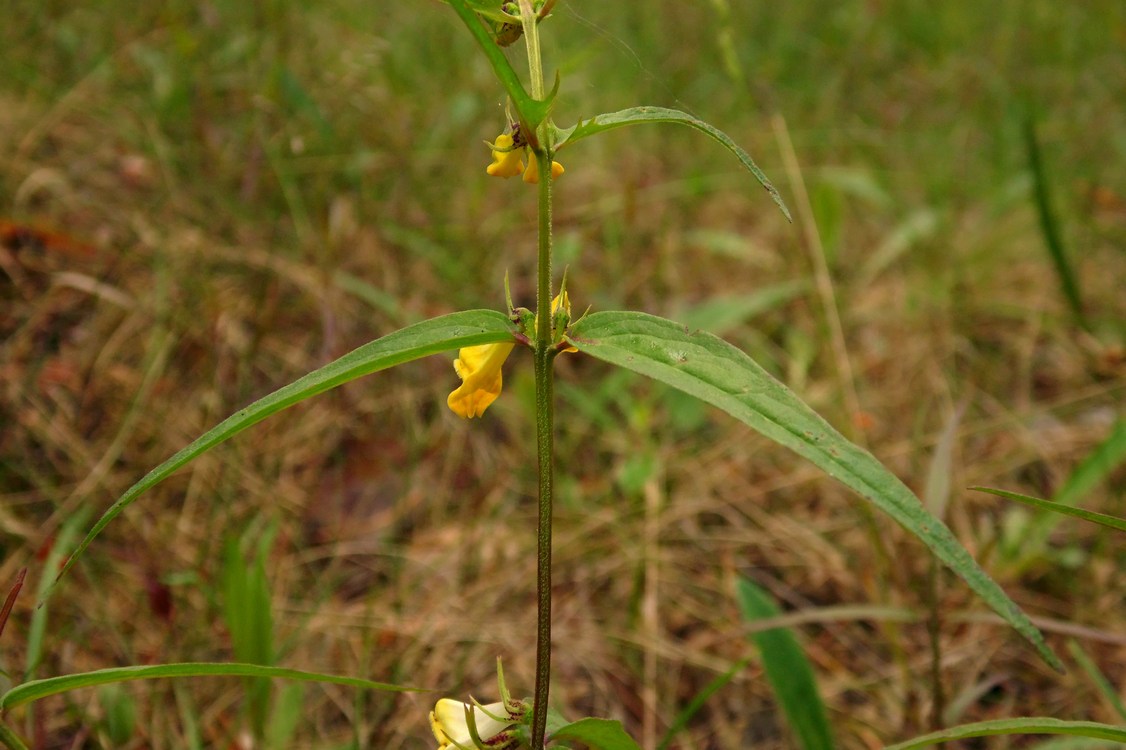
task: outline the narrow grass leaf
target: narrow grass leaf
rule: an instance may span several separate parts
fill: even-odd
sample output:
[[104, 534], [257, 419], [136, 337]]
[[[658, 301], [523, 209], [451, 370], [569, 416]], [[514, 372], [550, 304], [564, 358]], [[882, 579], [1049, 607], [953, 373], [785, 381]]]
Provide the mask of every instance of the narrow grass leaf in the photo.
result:
[[236, 663], [175, 663], [169, 664], [120, 667], [66, 675], [27, 682], [12, 688], [0, 697], [0, 711], [4, 711], [51, 696], [83, 688], [146, 679], [206, 677], [260, 677], [335, 684], [362, 689], [398, 692], [428, 692], [420, 688], [384, 683], [358, 678], [260, 665]]
[[[1103, 482], [1120, 466], [1126, 461], [1126, 420], [1119, 419], [1109, 435], [1088, 454], [1068, 477], [1053, 498], [1056, 504], [1049, 510], [1057, 510], [1062, 506], [1077, 506], [1081, 499]], [[1023, 542], [1030, 551], [1029, 555], [1036, 555], [1047, 543], [1049, 537], [1061, 520], [1057, 515], [1045, 514], [1032, 522]]]
[[1070, 639], [1067, 644], [1069, 652], [1114, 711], [1126, 722], [1126, 705], [1116, 689], [1099, 668], [1095, 662], [1082, 648], [1076, 640]]
[[[253, 561], [245, 559], [238, 539], [231, 537], [225, 544], [221, 577], [223, 597], [222, 610], [231, 639], [234, 658], [240, 662], [272, 666], [275, 660], [271, 598], [265, 565], [267, 549], [257, 549]], [[270, 679], [258, 677], [246, 679], [246, 709], [256, 736], [261, 737], [265, 730], [272, 687]]]
[[0, 721], [0, 741], [12, 750], [28, 750], [27, 747], [17, 735], [4, 724]]
[[708, 123], [682, 111], [654, 106], [640, 106], [614, 112], [600, 114], [585, 121], [580, 121], [570, 128], [557, 130], [556, 145], [558, 149], [587, 137], [617, 128], [640, 123], [668, 123], [681, 124], [698, 130], [726, 147], [757, 180], [768, 193], [787, 219], [792, 222], [792, 217], [780, 194], [749, 154], [727, 135]]
[[[793, 632], [789, 629], [779, 628], [753, 634], [751, 638], [759, 649], [767, 679], [790, 726], [804, 750], [832, 750], [835, 746], [824, 705], [817, 687], [814, 672]], [[736, 582], [736, 598], [744, 619], [751, 622], [780, 615], [781, 611], [767, 593], [748, 579], [739, 578]]]
[[41, 595], [40, 600], [44, 601], [56, 584], [104, 528], [143, 493], [195, 458], [270, 416], [309, 398], [366, 375], [426, 356], [462, 347], [514, 340], [515, 327], [505, 314], [491, 310], [475, 310], [455, 313], [417, 323], [369, 343], [275, 391], [232, 415], [152, 470], [134, 485], [105, 512], [70, 556], [51, 588]]
[[598, 750], [641, 750], [635, 740], [627, 734], [619, 721], [596, 718], [585, 718], [565, 725], [552, 733], [549, 737], [550, 741], [576, 741]]
[[953, 451], [958, 426], [965, 406], [959, 408], [949, 418], [936, 445], [931, 460], [924, 488], [923, 499], [926, 508], [935, 516], [941, 519], [947, 517], [945, 513], [949, 498], [953, 463]]
[[1050, 501], [1000, 489], [976, 486], [969, 489], [991, 494], [1009, 499], [1044, 510], [1085, 520], [1121, 531], [1126, 531], [1126, 519], [1061, 504], [1057, 502]]
[[[35, 594], [40, 601], [44, 600], [52, 585], [51, 572], [58, 570], [63, 563], [68, 550], [73, 544], [90, 517], [90, 507], [82, 506], [75, 512], [65, 519], [43, 562], [42, 571]], [[50, 608], [46, 606], [38, 606], [32, 613], [27, 635], [24, 680], [33, 677], [43, 657], [43, 645], [47, 629]]]
[[726, 685], [750, 663], [750, 658], [744, 658], [735, 663], [732, 667], [714, 679], [692, 698], [690, 702], [679, 712], [671, 723], [658, 745], [656, 750], [665, 750], [671, 742], [688, 724], [696, 713], [704, 706], [708, 699]]
[[265, 735], [265, 746], [274, 750], [282, 750], [291, 746], [303, 714], [302, 710], [304, 701], [304, 685], [300, 683], [291, 683], [278, 692]]
[[1027, 155], [1034, 182], [1036, 207], [1045, 242], [1060, 284], [1061, 289], [1077, 322], [1086, 327], [1079, 288], [1075, 273], [1066, 253], [1056, 217], [1051, 205], [1049, 181], [1040, 150], [1034, 122], [1031, 115], [1027, 115], [1023, 124], [1023, 132]]
[[574, 325], [568, 342], [589, 355], [671, 385], [725, 411], [768, 438], [796, 452], [861, 495], [925, 543], [938, 558], [962, 577], [983, 600], [1033, 645], [1049, 664], [1062, 672], [1062, 664], [1046, 644], [1040, 631], [976, 562], [942, 522], [926, 511], [916, 496], [871, 454], [850, 442], [746, 354], [713, 335], [689, 330], [671, 321], [638, 312], [601, 312], [588, 315]]
[[934, 745], [948, 741], [984, 736], [1045, 734], [1068, 735], [1126, 742], [1126, 728], [1086, 721], [1069, 721], [1046, 717], [1026, 717], [978, 722], [950, 728], [915, 738], [902, 743], [886, 746], [884, 750], [910, 750]]

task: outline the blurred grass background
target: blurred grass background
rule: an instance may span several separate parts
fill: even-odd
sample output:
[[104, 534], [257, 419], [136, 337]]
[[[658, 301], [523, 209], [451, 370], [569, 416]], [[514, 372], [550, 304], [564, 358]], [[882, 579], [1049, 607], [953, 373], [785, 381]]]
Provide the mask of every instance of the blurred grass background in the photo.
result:
[[[954, 426], [947, 521], [975, 556], [1046, 629], [1058, 650], [1073, 635], [1120, 693], [1126, 684], [1122, 537], [1068, 519], [1041, 549], [1021, 549], [1028, 513], [961, 488], [982, 483], [1051, 498], [1123, 419], [1126, 212], [1126, 6], [1119, 2], [850, 0], [834, 4], [729, 2], [563, 3], [545, 27], [547, 74], [562, 73], [557, 123], [644, 103], [685, 109], [717, 125], [753, 154], [796, 212], [791, 226], [724, 150], [684, 129], [632, 127], [563, 151], [556, 212], [557, 258], [577, 307], [639, 309], [701, 325], [736, 342], [921, 493], [943, 429]], [[484, 146], [505, 124], [500, 88], [452, 13], [440, 3], [170, 1], [138, 5], [8, 2], [0, 32], [0, 580], [48, 578], [62, 540], [161, 460], [237, 408], [362, 343], [423, 317], [471, 307], [502, 307], [506, 269], [518, 302], [532, 303], [534, 196], [523, 184], [486, 179]], [[237, 624], [231, 568], [242, 549], [256, 601], [271, 601], [272, 659], [283, 666], [397, 681], [491, 700], [495, 657], [503, 655], [510, 685], [532, 687], [534, 530], [530, 360], [518, 355], [507, 365], [505, 394], [481, 421], [461, 422], [443, 404], [456, 381], [449, 358], [436, 357], [361, 381], [289, 411], [217, 450], [148, 494], [107, 531], [43, 611], [45, 637], [31, 640], [36, 609], [26, 588], [0, 646], [4, 671], [15, 680], [123, 664], [234, 659]], [[925, 553], [879, 518], [877, 544], [853, 497], [805, 465], [689, 399], [578, 357], [561, 358], [554, 699], [567, 715], [610, 715], [647, 740], [718, 675], [754, 653], [734, 599], [734, 577], [745, 574], [808, 620], [800, 629], [841, 747], [870, 748], [929, 729], [933, 712]], [[67, 696], [40, 704], [17, 724], [40, 747], [243, 747], [242, 729], [269, 712], [257, 687], [204, 680]], [[1114, 722], [1113, 707], [1081, 668], [1056, 676], [952, 580], [939, 579], [940, 664], [947, 722], [1039, 714]], [[365, 695], [319, 686], [274, 695], [295, 729], [271, 724], [275, 746], [427, 748], [430, 695]], [[760, 669], [755, 661], [707, 701], [672, 748], [792, 747]], [[1024, 132], [1034, 123], [1057, 224], [1081, 293], [1084, 325], [1070, 312], [1044, 242]], [[1082, 506], [1123, 516], [1123, 473], [1113, 460], [1090, 481]], [[1017, 747], [1006, 737], [965, 747]]]

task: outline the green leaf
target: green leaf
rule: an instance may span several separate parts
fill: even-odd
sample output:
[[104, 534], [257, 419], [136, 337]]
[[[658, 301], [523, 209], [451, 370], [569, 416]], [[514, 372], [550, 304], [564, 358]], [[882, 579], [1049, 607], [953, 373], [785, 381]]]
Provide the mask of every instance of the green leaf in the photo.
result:
[[576, 741], [599, 750], [641, 750], [635, 740], [626, 733], [620, 722], [606, 719], [594, 718], [585, 718], [565, 725], [549, 736], [549, 741], [561, 741], [565, 740]]
[[[279, 389], [235, 413], [149, 472], [114, 503], [95, 524], [69, 558], [56, 579], [56, 583], [72, 566], [93, 540], [110, 522], [143, 493], [183, 466], [209, 450], [272, 415], [302, 401], [363, 376], [429, 355], [462, 347], [514, 340], [515, 327], [503, 313], [491, 310], [475, 310], [455, 313], [417, 323], [369, 343]], [[41, 601], [50, 595], [54, 585], [44, 594]]]
[[[791, 728], [797, 736], [803, 750], [831, 750], [835, 747], [825, 708], [817, 687], [814, 673], [795, 635], [790, 629], [778, 628], [755, 633], [751, 637], [760, 651], [767, 679]], [[739, 578], [736, 582], [736, 594], [740, 610], [744, 618], [751, 622], [778, 616], [781, 612], [769, 595], [749, 580]]]
[[1023, 131], [1027, 156], [1034, 181], [1036, 206], [1044, 239], [1063, 294], [1077, 322], [1084, 328], [1088, 327], [1083, 311], [1082, 301], [1075, 271], [1068, 257], [1056, 217], [1052, 207], [1048, 176], [1040, 151], [1034, 119], [1030, 113], [1024, 118]]
[[[1063, 513], [1061, 506], [1075, 507], [1080, 500], [1108, 478], [1114, 471], [1126, 461], [1126, 420], [1118, 419], [1109, 435], [1086, 456], [1068, 477], [1053, 498], [1056, 504], [1049, 509]], [[1046, 545], [1051, 534], [1060, 519], [1052, 514], [1035, 519], [1022, 544], [1029, 550], [1028, 554], [1033, 556]]]
[[466, 0], [445, 0], [455, 11], [475, 39], [505, 90], [522, 124], [523, 132], [530, 134], [535, 132], [540, 123], [546, 118], [551, 102], [537, 100], [527, 93], [517, 74], [509, 62], [503, 51], [494, 40], [475, 9], [470, 8]]
[[959, 726], [917, 737], [911, 740], [886, 747], [885, 750], [909, 750], [933, 745], [947, 741], [975, 737], [1020, 734], [1048, 734], [1069, 735], [1126, 742], [1126, 728], [1086, 721], [1069, 721], [1046, 717], [1026, 717], [978, 722]]
[[[270, 539], [264, 547], [259, 547], [253, 560], [245, 559], [238, 538], [230, 537], [225, 544], [220, 578], [222, 595], [222, 611], [231, 639], [233, 655], [239, 662], [273, 666], [275, 662], [274, 637], [270, 589], [266, 573], [266, 561]], [[264, 735], [272, 686], [271, 681], [262, 677], [246, 680], [245, 691], [245, 708], [250, 717], [250, 724], [257, 738]], [[242, 541], [250, 541], [245, 534]]]
[[136, 705], [132, 697], [118, 684], [109, 684], [101, 687], [98, 692], [99, 700], [105, 715], [103, 723], [106, 731], [114, 746], [124, 746], [132, 736], [136, 725]]
[[47, 697], [77, 689], [144, 679], [198, 677], [260, 677], [335, 684], [364, 689], [399, 692], [428, 692], [424, 689], [378, 682], [358, 678], [260, 665], [236, 663], [175, 663], [171, 664], [119, 667], [66, 675], [27, 682], [13, 688], [0, 697], [0, 712]]
[[686, 706], [677, 714], [657, 746], [657, 750], [665, 750], [671, 742], [688, 724], [691, 719], [713, 694], [725, 686], [750, 663], [750, 658], [744, 658], [735, 663], [725, 672], [715, 678], [692, 698]]
[[[52, 585], [51, 572], [58, 570], [63, 563], [67, 552], [88, 522], [90, 515], [90, 507], [83, 505], [65, 519], [43, 563], [41, 577], [36, 588], [36, 598], [43, 602]], [[49, 606], [39, 606], [32, 613], [26, 641], [26, 667], [23, 677], [24, 681], [34, 677], [43, 657], [45, 638], [50, 610]]]
[[567, 340], [582, 352], [678, 388], [725, 411], [768, 438], [796, 452], [861, 495], [925, 543], [938, 558], [963, 578], [1000, 616], [1036, 647], [1043, 659], [1062, 672], [1062, 664], [1046, 644], [1041, 633], [974, 560], [943, 523], [927, 512], [913, 493], [899, 479], [869, 453], [848, 441], [795, 395], [741, 351], [711, 334], [690, 331], [674, 322], [637, 312], [600, 312], [589, 315], [575, 323]]
[[787, 219], [792, 222], [792, 217], [780, 194], [747, 152], [723, 132], [706, 122], [679, 110], [650, 106], [641, 106], [610, 113], [601, 114], [566, 129], [556, 129], [555, 147], [557, 151], [564, 146], [608, 130], [639, 123], [672, 123], [685, 125], [701, 131], [724, 146], [736, 156], [745, 168], [749, 170], [768, 193]]
[[303, 714], [302, 710], [304, 702], [304, 686], [300, 683], [293, 683], [288, 685], [278, 693], [265, 736], [265, 747], [280, 750], [291, 746]]
[[1091, 657], [1086, 653], [1075, 639], [1070, 639], [1067, 644], [1069, 651], [1076, 662], [1085, 673], [1106, 701], [1122, 720], [1126, 721], [1126, 704], [1119, 695], [1117, 690]]
[[1126, 531], [1126, 520], [1113, 516], [1070, 506], [1059, 503], [1005, 490], [976, 486], [969, 489], [984, 492], [1010, 499], [1044, 510], [1079, 518], [1121, 531]]

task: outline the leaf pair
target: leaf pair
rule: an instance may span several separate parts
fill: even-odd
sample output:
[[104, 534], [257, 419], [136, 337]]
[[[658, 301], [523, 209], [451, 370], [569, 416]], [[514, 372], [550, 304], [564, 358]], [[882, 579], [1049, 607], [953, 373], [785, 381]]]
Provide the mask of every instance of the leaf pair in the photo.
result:
[[[921, 540], [944, 563], [964, 579], [979, 596], [1037, 649], [1047, 662], [1059, 670], [1062, 666], [1029, 619], [978, 565], [941, 521], [927, 512], [913, 493], [872, 455], [846, 439], [788, 389], [743, 352], [711, 334], [695, 332], [668, 320], [637, 312], [603, 312], [590, 314], [572, 326], [568, 341], [581, 352], [667, 384], [716, 406], [771, 440], [793, 450], [865, 498]], [[301, 401], [362, 376], [432, 354], [462, 347], [515, 340], [516, 328], [506, 316], [498, 311], [477, 310], [455, 313], [419, 323], [369, 343], [240, 410], [148, 473], [106, 511], [68, 560], [59, 577], [67, 571], [103, 528], [142, 494], [191, 460], [271, 415]]]

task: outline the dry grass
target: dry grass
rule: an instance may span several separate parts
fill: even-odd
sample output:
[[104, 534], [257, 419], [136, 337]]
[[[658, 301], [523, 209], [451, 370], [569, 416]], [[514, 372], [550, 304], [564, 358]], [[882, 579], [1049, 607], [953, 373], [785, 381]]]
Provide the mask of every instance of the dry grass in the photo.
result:
[[[58, 12], [54, 30], [17, 17], [29, 39], [10, 47], [11, 84], [0, 84], [0, 218], [57, 234], [6, 242], [0, 266], [0, 581], [27, 565], [37, 582], [45, 552], [66, 520], [85, 507], [99, 512], [146, 470], [239, 407], [359, 344], [423, 317], [464, 307], [499, 306], [505, 268], [526, 300], [531, 201], [517, 185], [486, 182], [476, 143], [495, 129], [495, 89], [481, 67], [456, 62], [470, 50], [440, 6], [391, 11], [373, 34], [370, 15], [353, 8], [344, 22], [315, 11], [272, 11], [270, 33], [240, 21], [231, 27], [171, 4], [166, 17], [128, 21]], [[1122, 538], [1068, 520], [1052, 538], [1053, 548], [1078, 551], [1075, 566], [1008, 567], [998, 539], [1013, 511], [998, 499], [960, 489], [981, 483], [1048, 497], [1123, 415], [1122, 335], [1126, 184], [1102, 168], [1062, 114], [1049, 119], [1062, 197], [1094, 334], [1070, 322], [1045, 256], [1019, 158], [998, 156], [977, 89], [960, 89], [979, 59], [965, 52], [910, 83], [895, 75], [887, 100], [875, 84], [826, 75], [824, 100], [771, 81], [790, 126], [828, 260], [861, 413], [849, 413], [821, 300], [814, 291], [727, 332], [920, 492], [937, 437], [960, 403], [967, 407], [957, 433], [948, 521], [964, 544], [1045, 629], [1059, 654], [1074, 635], [1120, 692], [1126, 683]], [[529, 361], [512, 358], [505, 395], [480, 422], [462, 423], [443, 406], [454, 379], [448, 358], [432, 358], [349, 385], [276, 417], [175, 474], [112, 524], [52, 598], [40, 677], [122, 664], [231, 659], [217, 598], [223, 538], [275, 526], [270, 572], [281, 664], [492, 697], [495, 657], [503, 657], [510, 685], [531, 688], [534, 663], [534, 524]], [[869, 748], [928, 729], [933, 702], [924, 590], [929, 560], [920, 545], [881, 518], [876, 542], [848, 492], [740, 426], [647, 384], [575, 357], [561, 363], [560, 488], [556, 532], [554, 701], [569, 714], [617, 717], [635, 734], [657, 731], [708, 682], [752, 651], [732, 596], [735, 575], [751, 576], [794, 613], [843, 748]], [[747, 180], [685, 133], [641, 131], [571, 153], [560, 189], [557, 232], [575, 302], [671, 314], [718, 293], [742, 293], [812, 274], [799, 228], [785, 226]], [[942, 677], [953, 722], [1031, 714], [1119, 721], [1081, 670], [1055, 675], [952, 577], [940, 583]], [[708, 112], [708, 96], [726, 80], [717, 73], [682, 79], [666, 70], [652, 38], [670, 30], [647, 20], [631, 39], [629, 11], [619, 17], [581, 17], [600, 29], [593, 59], [642, 60], [640, 86], [683, 97], [750, 146], [789, 197], [794, 193], [765, 120], [729, 95]], [[425, 748], [430, 694], [392, 696], [318, 687], [307, 690], [298, 747]], [[184, 715], [196, 716], [205, 747], [233, 747], [239, 733], [241, 686], [232, 680], [130, 686], [140, 717], [131, 748], [186, 747]], [[790, 747], [760, 668], [754, 662], [706, 705], [675, 748]], [[103, 747], [92, 728], [104, 711], [94, 693], [44, 701], [21, 727], [40, 748]], [[1045, 86], [1075, 87], [1073, 110], [1099, 113], [1092, 125], [1121, 146], [1122, 103], [1086, 87], [1123, 65], [1094, 51], [1078, 71], [1050, 58]], [[627, 67], [594, 90], [594, 70], [567, 56], [570, 96], [584, 107], [636, 104]], [[937, 223], [898, 260], [866, 277], [863, 263], [916, 207], [935, 210]], [[3, 639], [3, 669], [20, 675], [34, 601], [25, 589]], [[1090, 509], [1124, 515], [1121, 468], [1082, 501]], [[276, 63], [302, 80], [332, 134], [270, 75]], [[53, 67], [68, 30], [100, 29], [98, 44]], [[891, 65], [905, 48], [891, 40], [857, 65]], [[442, 48], [426, 72], [408, 67], [412, 48]], [[701, 47], [669, 56], [708, 55], [712, 32], [701, 17]], [[242, 42], [257, 50], [226, 69], [220, 61]], [[371, 285], [367, 298], [346, 290], [342, 277]], [[172, 94], [161, 100], [160, 74], [171, 76]], [[781, 53], [763, 75], [787, 70]], [[1017, 747], [1010, 739], [965, 747]]]

